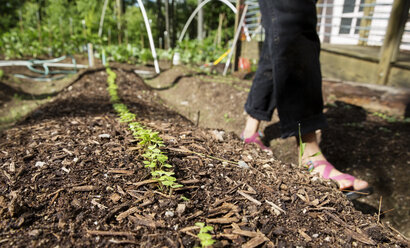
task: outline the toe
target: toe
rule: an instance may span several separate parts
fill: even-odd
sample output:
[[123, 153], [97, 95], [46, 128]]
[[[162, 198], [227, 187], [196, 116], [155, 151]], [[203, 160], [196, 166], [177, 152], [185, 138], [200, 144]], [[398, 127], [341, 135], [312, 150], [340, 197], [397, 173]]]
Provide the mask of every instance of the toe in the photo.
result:
[[354, 188], [355, 190], [359, 190], [367, 188], [369, 185], [366, 181], [358, 179], [356, 179], [354, 183]]

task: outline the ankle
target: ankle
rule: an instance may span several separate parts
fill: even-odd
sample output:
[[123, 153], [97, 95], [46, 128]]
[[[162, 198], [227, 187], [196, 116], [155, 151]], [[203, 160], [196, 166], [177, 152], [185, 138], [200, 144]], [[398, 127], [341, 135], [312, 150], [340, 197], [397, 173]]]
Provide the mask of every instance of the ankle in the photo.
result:
[[326, 159], [321, 152], [321, 150], [317, 141], [316, 134], [317, 133], [314, 132], [302, 135], [302, 141], [305, 145], [301, 160], [302, 164], [305, 164], [309, 162], [309, 161], [326, 160]]
[[248, 117], [246, 123], [245, 128], [242, 135], [243, 135], [244, 138], [248, 138], [255, 134], [257, 132], [258, 132], [260, 121], [249, 116]]

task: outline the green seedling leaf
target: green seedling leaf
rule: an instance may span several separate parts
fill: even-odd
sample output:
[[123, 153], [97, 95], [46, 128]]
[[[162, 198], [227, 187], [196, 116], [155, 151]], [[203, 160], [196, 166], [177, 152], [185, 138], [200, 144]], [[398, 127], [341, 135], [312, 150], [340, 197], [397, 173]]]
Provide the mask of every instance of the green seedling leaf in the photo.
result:
[[182, 195], [181, 198], [183, 201], [189, 201], [189, 198], [186, 197]]
[[205, 225], [206, 224], [202, 222], [198, 222], [194, 224], [196, 225], [194, 226], [197, 226], [201, 228], [203, 228]]
[[[196, 236], [202, 240], [200, 241], [205, 240], [207, 240], [212, 239], [212, 235], [209, 234], [205, 232], [201, 232]], [[202, 245], [202, 242], [201, 243]]]
[[203, 227], [201, 231], [204, 232], [214, 231], [212, 230], [215, 229], [211, 226], [207, 226]]
[[212, 235], [211, 238], [206, 240], [201, 241], [201, 245], [204, 247], [206, 247], [210, 246], [216, 242], [216, 241], [212, 239]]
[[174, 167], [173, 166], [169, 164], [163, 164], [163, 167], [170, 168]]
[[315, 157], [321, 155], [322, 153], [320, 151], [314, 154], [309, 156], [310, 157]]
[[[175, 184], [170, 187], [172, 188], [180, 188], [184, 186], [181, 184]], [[188, 200], [189, 202], [189, 199]]]

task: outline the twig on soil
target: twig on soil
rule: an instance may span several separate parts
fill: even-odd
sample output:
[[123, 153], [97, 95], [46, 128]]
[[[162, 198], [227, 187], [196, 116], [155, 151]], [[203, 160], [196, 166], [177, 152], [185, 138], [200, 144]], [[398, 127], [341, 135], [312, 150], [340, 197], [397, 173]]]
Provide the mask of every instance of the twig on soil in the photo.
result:
[[180, 181], [180, 183], [185, 185], [186, 184], [193, 184], [201, 182], [199, 179], [188, 179], [190, 180], [186, 180]]
[[150, 180], [145, 180], [137, 183], [133, 183], [131, 184], [137, 187], [137, 188], [145, 184], [156, 183], [159, 181], [154, 179], [148, 179]]
[[120, 222], [124, 220], [123, 219], [127, 218], [130, 215], [138, 211], [139, 209], [139, 207], [133, 207], [119, 214], [116, 218], [116, 220]]
[[308, 242], [312, 241], [312, 238], [302, 230], [300, 228], [298, 231], [301, 236]]
[[10, 240], [8, 239], [2, 239], [4, 240], [0, 240], [0, 244], [6, 242]]
[[238, 165], [238, 163], [236, 162], [231, 161], [219, 158], [213, 156], [200, 153], [192, 151], [186, 148], [185, 149], [173, 148], [168, 147], [167, 149], [173, 151], [185, 153], [190, 153], [207, 158], [214, 159], [222, 162], [226, 162], [234, 165]]
[[383, 215], [396, 209], [394, 208], [387, 210], [381, 213], [381, 215]]
[[207, 224], [208, 223], [219, 224], [229, 224], [234, 222], [238, 222], [239, 220], [239, 219], [235, 217], [230, 217], [232, 218], [222, 218], [206, 219]]
[[318, 211], [325, 210], [336, 211], [336, 209], [332, 207], [318, 207], [316, 208], [309, 208], [306, 210], [311, 211]]
[[100, 209], [105, 209], [109, 207], [104, 206], [104, 205], [99, 203], [97, 200], [97, 198], [96, 200], [95, 198], [91, 200], [91, 203], [96, 206]]
[[86, 230], [87, 234], [92, 235], [109, 236], [135, 236], [138, 234], [136, 233], [131, 232], [117, 231], [110, 231], [92, 230]]
[[197, 230], [201, 228], [198, 226], [190, 226], [188, 227], [187, 227], [180, 229], [180, 232], [185, 232], [185, 233], [193, 230]]
[[47, 195], [46, 197], [48, 198], [52, 196], [53, 195], [55, 195], [64, 190], [65, 190], [65, 188], [61, 188], [56, 191]]
[[142, 216], [142, 215], [135, 214], [133, 215], [129, 215], [128, 218], [135, 224], [139, 226], [146, 226], [150, 228], [164, 227], [164, 225], [162, 223], [155, 221], [150, 218]]
[[259, 235], [253, 238], [246, 243], [242, 245], [242, 248], [252, 248], [256, 247], [265, 242], [270, 240], [264, 235], [265, 234], [259, 232]]
[[285, 211], [277, 205], [272, 202], [271, 202], [267, 200], [264, 201], [269, 204], [271, 206], [278, 211], [283, 212], [285, 215], [286, 213], [286, 211]]
[[232, 232], [233, 234], [237, 234], [243, 236], [250, 237], [252, 238], [258, 236], [258, 233], [257, 232], [247, 231], [239, 229], [235, 229]]
[[119, 169], [112, 169], [107, 171], [109, 172], [107, 173], [122, 174], [130, 175], [134, 174], [134, 172], [129, 170]]
[[195, 213], [188, 217], [187, 216], [187, 220], [189, 220], [197, 217], [203, 214], [203, 211], [200, 210], [196, 212]]
[[221, 238], [219, 237], [226, 238], [232, 240], [237, 240], [239, 236], [237, 234], [219, 233], [221, 234], [217, 234], [216, 237], [217, 238]]
[[376, 242], [371, 239], [371, 238], [366, 235], [362, 233], [355, 232], [351, 230], [348, 227], [347, 229], [346, 227], [345, 232], [347, 235], [352, 237], [352, 238], [361, 242], [368, 245], [376, 245]]
[[337, 216], [326, 211], [323, 212], [334, 220], [339, 224], [344, 226], [345, 227], [349, 229], [352, 227], [349, 225]]
[[52, 205], [59, 195], [59, 193], [61, 190], [57, 192], [56, 192], [54, 196], [51, 200], [50, 203], [50, 207]]
[[85, 185], [83, 186], [79, 186], [73, 187], [72, 186], [71, 191], [76, 192], [84, 192], [97, 190], [98, 188], [97, 186], [89, 185]]
[[165, 194], [158, 191], [154, 191], [152, 192], [160, 195], [166, 198], [171, 199], [175, 199], [175, 196]]
[[400, 237], [407, 241], [410, 241], [410, 239], [408, 238], [399, 231], [393, 227], [388, 223], [386, 221], [387, 226], [393, 231], [397, 233]]
[[249, 195], [244, 192], [240, 190], [237, 191], [237, 192], [244, 197], [250, 201], [254, 203], [259, 206], [263, 204], [259, 201], [255, 199]]
[[231, 189], [226, 192], [226, 194], [230, 194], [235, 191], [235, 190], [241, 186], [240, 184], [239, 184], [235, 186]]
[[109, 242], [116, 244], [138, 244], [138, 242], [131, 240], [120, 240], [110, 239]]

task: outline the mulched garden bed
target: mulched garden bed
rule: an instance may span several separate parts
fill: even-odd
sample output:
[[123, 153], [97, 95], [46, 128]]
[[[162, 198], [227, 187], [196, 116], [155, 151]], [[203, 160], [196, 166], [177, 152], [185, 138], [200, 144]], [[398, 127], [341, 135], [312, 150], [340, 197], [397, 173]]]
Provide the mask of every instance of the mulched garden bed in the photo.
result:
[[138, 76], [126, 70], [117, 69], [117, 82], [122, 100], [137, 117], [137, 121], [160, 133], [166, 144], [164, 148], [175, 171], [178, 182], [185, 186], [169, 194], [161, 191], [150, 179], [149, 171], [144, 167], [141, 152], [126, 125], [119, 122], [110, 102], [106, 87], [107, 74], [103, 70], [87, 74], [62, 92], [50, 103], [39, 109], [23, 121], [2, 133], [0, 137], [0, 246], [5, 247], [41, 247], [58, 245], [62, 247], [104, 247], [116, 245], [136, 247], [190, 247], [199, 246], [197, 222], [203, 222], [214, 227], [213, 236], [216, 241], [213, 247], [289, 247], [293, 246], [322, 247], [378, 246], [383, 247], [406, 247], [408, 242], [377, 221], [377, 216], [365, 215], [355, 209], [332, 182], [310, 175], [302, 168], [276, 160], [269, 154], [260, 151], [253, 146], [245, 146], [235, 134], [195, 127], [190, 121], [162, 105], [160, 100]]

